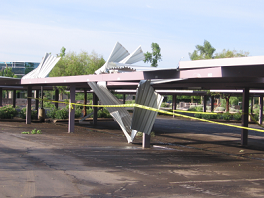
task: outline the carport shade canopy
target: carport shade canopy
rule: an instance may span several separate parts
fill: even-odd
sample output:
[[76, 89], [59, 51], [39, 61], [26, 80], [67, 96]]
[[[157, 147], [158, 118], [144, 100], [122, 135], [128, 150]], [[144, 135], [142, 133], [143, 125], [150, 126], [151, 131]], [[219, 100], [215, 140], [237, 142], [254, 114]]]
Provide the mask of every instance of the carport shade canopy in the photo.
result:
[[[230, 65], [227, 58], [224, 62], [220, 59], [210, 60], [212, 65], [210, 66], [207, 61], [197, 61], [180, 62], [180, 66], [178, 69], [168, 69], [153, 71], [144, 71], [124, 73], [105, 74], [93, 75], [72, 76], [29, 79], [22, 79], [20, 85], [29, 89], [36, 89], [42, 86], [46, 87], [55, 86], [69, 86], [72, 97], [75, 92], [74, 90], [83, 88], [89, 90], [90, 88], [87, 82], [92, 82], [107, 81], [107, 89], [136, 89], [140, 80], [151, 80], [153, 81], [152, 85], [154, 89], [162, 89], [166, 90], [175, 89], [202, 89], [206, 90], [213, 89], [243, 89], [243, 111], [248, 114], [249, 89], [262, 89], [264, 80], [264, 56], [260, 57], [246, 57], [237, 59], [235, 58], [230, 59]], [[247, 130], [243, 129], [241, 135], [241, 145], [247, 145]], [[5, 81], [0, 80], [0, 84], [6, 86], [11, 86], [18, 85], [17, 81], [7, 84], [3, 84]], [[248, 126], [248, 118], [244, 115], [242, 121], [242, 126]], [[181, 67], [184, 63], [186, 65], [190, 64], [190, 67]], [[69, 117], [69, 123], [75, 118]], [[196, 62], [199, 67], [195, 67]]]

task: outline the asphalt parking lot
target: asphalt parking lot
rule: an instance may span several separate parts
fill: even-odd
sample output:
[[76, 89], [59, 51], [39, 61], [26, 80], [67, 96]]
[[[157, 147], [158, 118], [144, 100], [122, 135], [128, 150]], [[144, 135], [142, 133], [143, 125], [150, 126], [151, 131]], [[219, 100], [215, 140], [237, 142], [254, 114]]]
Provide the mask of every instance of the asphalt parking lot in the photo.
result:
[[[151, 138], [151, 149], [141, 149], [141, 137], [136, 137], [134, 144], [127, 144], [126, 140], [118, 126], [113, 122], [99, 121], [97, 128], [90, 125], [77, 125], [74, 134], [67, 134], [67, 123], [54, 124], [50, 123], [34, 123], [27, 125], [22, 122], [0, 122], [0, 197], [37, 197], [42, 198], [55, 197], [181, 197], [191, 198], [196, 197], [264, 197], [264, 175], [263, 170], [264, 166], [263, 137], [262, 133], [249, 131], [249, 143], [247, 147], [240, 147], [240, 134], [241, 130], [228, 127], [194, 121], [164, 117], [159, 117], [156, 121], [153, 129], [155, 136]], [[24, 131], [30, 131], [35, 128], [41, 130], [43, 134], [20, 134]]]

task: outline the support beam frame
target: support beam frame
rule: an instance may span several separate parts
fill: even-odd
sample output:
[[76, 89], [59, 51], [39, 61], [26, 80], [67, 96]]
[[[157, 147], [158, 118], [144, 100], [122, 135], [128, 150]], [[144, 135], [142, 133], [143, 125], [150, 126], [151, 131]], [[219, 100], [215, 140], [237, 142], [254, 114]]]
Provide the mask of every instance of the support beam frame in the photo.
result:
[[[242, 126], [244, 127], [248, 127], [249, 108], [249, 88], [244, 88], [243, 91], [243, 95], [242, 112]], [[248, 130], [246, 129], [242, 129], [241, 134], [241, 144], [242, 146], [246, 146], [248, 143]]]
[[206, 112], [206, 106], [207, 96], [205, 94], [203, 97], [203, 112]]
[[259, 101], [260, 106], [259, 115], [259, 124], [262, 124], [263, 122], [263, 96], [261, 96], [259, 97], [260, 103]]
[[[173, 96], [172, 94], [172, 110], [175, 110], [176, 110], [177, 106], [176, 101], [177, 97], [178, 96], [174, 94]], [[173, 115], [173, 119], [175, 116], [176, 115]], [[172, 111], [174, 112], [176, 111]]]
[[[97, 126], [95, 125], [97, 125], [97, 121], [98, 115], [97, 113], [98, 109], [97, 111], [98, 108], [97, 107], [93, 107], [94, 111], [92, 112], [94, 112], [93, 117], [93, 125]], [[96, 94], [94, 92], [93, 94], [93, 105], [98, 105], [98, 98]]]
[[150, 148], [150, 138], [151, 136], [147, 134], [143, 133], [142, 140], [142, 148]]
[[[70, 104], [69, 107], [69, 114], [68, 129], [68, 133], [74, 133], [75, 117], [75, 105], [72, 105], [73, 107], [73, 109], [71, 109], [71, 105]], [[70, 103], [75, 103], [75, 93], [76, 87], [75, 85], [71, 85], [70, 88]]]
[[32, 91], [32, 87], [30, 86], [28, 86], [27, 91], [27, 98], [28, 96], [27, 101], [26, 116], [26, 124], [31, 124], [31, 103]]

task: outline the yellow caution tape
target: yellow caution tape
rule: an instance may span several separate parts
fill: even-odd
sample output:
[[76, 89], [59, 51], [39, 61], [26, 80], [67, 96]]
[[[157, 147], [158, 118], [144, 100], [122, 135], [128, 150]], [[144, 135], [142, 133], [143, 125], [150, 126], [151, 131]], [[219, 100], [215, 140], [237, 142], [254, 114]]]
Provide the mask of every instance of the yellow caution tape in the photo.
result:
[[175, 112], [189, 113], [202, 114], [209, 114], [214, 115], [221, 114], [223, 113], [208, 112], [203, 112], [191, 111], [177, 110], [172, 110]]
[[[170, 111], [161, 110], [154, 108], [142, 105], [136, 104], [128, 104], [110, 105], [86, 105], [78, 103], [65, 102], [49, 100], [44, 98], [43, 101], [47, 101], [57, 103], [61, 103], [68, 104], [71, 110], [72, 109], [74, 108], [73, 105], [78, 106], [98, 107], [135, 107], [144, 109], [152, 111], [159, 112], [164, 114], [173, 115], [186, 118], [197, 120], [205, 122], [227, 126], [232, 127], [243, 129], [256, 131], [260, 132], [264, 132], [264, 130], [260, 129], [253, 128], [240, 126], [236, 125], [229, 124], [217, 122], [209, 120], [203, 119], [185, 115], [180, 114], [176, 113], [168, 112]], [[43, 99], [39, 98], [27, 97], [29, 98], [38, 100], [42, 100]], [[194, 112], [199, 114], [202, 113], [207, 113], [205, 112]], [[213, 114], [218, 114], [216, 113], [210, 113]], [[253, 120], [256, 120], [253, 118], [252, 116]], [[190, 110], [188, 113], [191, 112]], [[261, 125], [260, 125], [258, 126], [263, 126]], [[185, 112], [186, 114], [186, 111]]]

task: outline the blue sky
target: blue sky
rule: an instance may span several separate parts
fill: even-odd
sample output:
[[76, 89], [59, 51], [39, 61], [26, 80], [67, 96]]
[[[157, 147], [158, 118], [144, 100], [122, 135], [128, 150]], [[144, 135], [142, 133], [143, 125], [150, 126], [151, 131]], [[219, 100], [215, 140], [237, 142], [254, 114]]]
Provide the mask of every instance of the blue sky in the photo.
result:
[[[95, 51], [107, 59], [114, 45], [118, 41], [132, 53], [140, 44], [144, 52], [151, 51], [151, 42], [157, 42], [161, 48], [162, 60], [158, 67], [175, 68], [182, 56], [184, 61], [190, 60], [188, 53], [193, 51], [196, 44], [203, 44], [204, 40], [208, 40], [218, 53], [224, 49], [248, 51], [250, 56], [264, 55], [264, 0], [258, 0], [183, 0], [138, 0], [130, 1], [112, 0], [106, 1], [74, 0], [40, 0], [34, 1], [30, 0], [10, 0], [1, 2], [0, 23], [0, 61], [33, 61], [40, 62], [45, 52], [50, 52], [54, 55], [58, 53], [63, 45], [67, 51], [79, 52], [83, 50], [89, 52]], [[141, 62], [136, 65], [146, 65]]]

